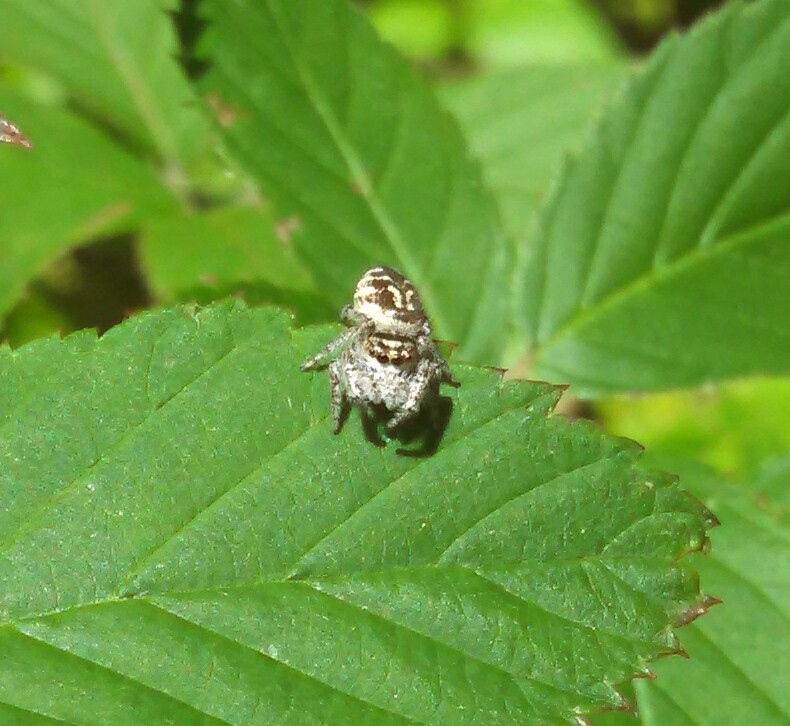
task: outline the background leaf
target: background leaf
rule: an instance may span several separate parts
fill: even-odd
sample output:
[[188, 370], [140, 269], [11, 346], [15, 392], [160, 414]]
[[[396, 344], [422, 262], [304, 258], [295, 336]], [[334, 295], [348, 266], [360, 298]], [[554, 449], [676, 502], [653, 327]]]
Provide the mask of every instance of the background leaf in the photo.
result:
[[626, 68], [623, 64], [581, 66], [565, 65], [539, 65], [480, 75], [442, 88], [442, 98], [459, 121], [473, 152], [482, 163], [486, 184], [494, 193], [510, 238], [524, 243], [535, 212], [559, 172], [566, 157], [581, 142], [583, 134], [603, 102], [624, 79]]
[[790, 451], [790, 379], [748, 379], [728, 383], [707, 389], [653, 394], [635, 398], [610, 398], [596, 403], [596, 413], [609, 433], [633, 437], [647, 448], [677, 458], [694, 459], [737, 478], [747, 480], [762, 463]]
[[500, 362], [509, 330], [508, 287], [510, 250], [499, 227], [495, 208], [482, 188], [478, 168], [467, 157], [463, 139], [450, 118], [442, 112], [427, 85], [413, 74], [405, 62], [377, 38], [363, 16], [341, 0], [328, 0], [317, 5], [307, 0], [230, 1], [206, 4], [210, 26], [201, 48], [212, 64], [204, 87], [218, 112], [228, 146], [239, 162], [257, 179], [279, 218], [299, 220], [293, 242], [328, 298], [339, 310], [363, 271], [373, 264], [389, 264], [403, 271], [418, 287], [440, 337], [461, 343], [460, 355], [489, 363]]
[[23, 62], [57, 79], [78, 104], [120, 133], [128, 143], [147, 150], [168, 165], [171, 180], [177, 187], [185, 181], [178, 177], [206, 153], [209, 127], [192, 90], [176, 61], [180, 49], [169, 13], [179, 6], [174, 0], [115, 0], [111, 3], [94, 0], [54, 0], [44, 3], [31, 3], [24, 0], [3, 0], [0, 28], [0, 51], [6, 61]]
[[[712, 535], [713, 549], [709, 556], [697, 559], [704, 588], [722, 599], [723, 605], [683, 630], [684, 646], [691, 658], [687, 663], [673, 659], [655, 664], [656, 681], [635, 683], [642, 726], [672, 726], [686, 724], [709, 726], [724, 724], [757, 723], [767, 726], [780, 726], [790, 721], [790, 699], [786, 686], [787, 644], [790, 639], [790, 529], [786, 518], [783, 523], [775, 517], [770, 505], [762, 504], [748, 491], [730, 484], [703, 467], [687, 463], [683, 468], [683, 483], [718, 513], [723, 526]], [[610, 717], [595, 717], [595, 726], [635, 724], [634, 719]], [[784, 474], [785, 491], [790, 467], [785, 463]]]
[[438, 453], [429, 458], [404, 457], [368, 444], [354, 418], [338, 438], [330, 433], [327, 378], [299, 373], [297, 364], [338, 331], [336, 326], [289, 331], [284, 314], [226, 303], [203, 310], [177, 309], [134, 317], [97, 340], [87, 332], [0, 352], [0, 700], [6, 712], [83, 723], [339, 723], [563, 723], [592, 708], [620, 703], [609, 685], [643, 669], [645, 660], [678, 649], [669, 624], [700, 603], [695, 574], [678, 559], [704, 545], [711, 516], [668, 477], [639, 466], [637, 445], [549, 414], [559, 394], [547, 384], [503, 383], [496, 372], [455, 365], [462, 387], [454, 394], [452, 418]]
[[309, 274], [297, 257], [290, 239], [298, 231], [295, 220], [274, 220], [269, 211], [259, 206], [225, 206], [201, 212], [151, 220], [147, 223], [140, 240], [142, 268], [153, 292], [161, 301], [194, 301], [206, 303], [231, 294], [241, 294], [251, 304], [272, 303], [287, 306], [296, 313], [300, 322], [336, 320], [339, 314], [319, 294]]
[[598, 394], [612, 391], [700, 385], [705, 382], [753, 374], [788, 373], [787, 339], [790, 335], [786, 310], [790, 309], [790, 257], [786, 254], [790, 227], [790, 166], [785, 162], [790, 152], [790, 9], [785, 2], [768, 0], [746, 6], [737, 3], [695, 27], [686, 37], [668, 40], [618, 103], [609, 110], [599, 130], [567, 174], [545, 214], [542, 235], [526, 257], [518, 287], [521, 297], [516, 306], [531, 343], [535, 375], [574, 383], [576, 393]]
[[14, 108], [14, 114], [30, 136], [35, 139], [35, 147], [29, 151], [4, 148], [0, 160], [0, 316], [8, 312], [32, 277], [40, 273], [43, 267], [77, 243], [83, 243], [104, 234], [125, 232], [132, 229], [142, 215], [166, 212], [174, 206], [173, 198], [157, 183], [157, 179], [147, 166], [69, 112], [34, 103], [22, 96], [0, 88], [0, 108]]
[[392, 43], [407, 57], [423, 60], [440, 60], [451, 51], [456, 39], [453, 32], [458, 24], [454, 14], [460, 12], [460, 7], [453, 8], [443, 0], [378, 0], [369, 5], [367, 11], [371, 21], [382, 38]]
[[470, 52], [481, 61], [490, 65], [507, 66], [534, 63], [594, 63], [614, 59], [620, 51], [618, 40], [594, 3], [584, 0], [482, 0], [466, 3], [468, 35], [467, 42]]

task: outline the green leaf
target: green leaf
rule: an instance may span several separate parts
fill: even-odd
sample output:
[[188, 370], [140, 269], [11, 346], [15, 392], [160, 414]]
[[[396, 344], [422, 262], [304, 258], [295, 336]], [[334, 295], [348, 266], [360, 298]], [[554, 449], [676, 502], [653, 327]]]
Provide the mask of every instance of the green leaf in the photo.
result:
[[572, 382], [582, 394], [688, 386], [745, 375], [789, 372], [790, 256], [786, 255], [790, 230], [790, 58], [790, 5], [780, 0], [748, 4], [735, 3], [695, 27], [687, 36], [670, 38], [607, 114], [597, 132], [569, 170], [545, 213], [540, 238], [529, 250], [519, 276], [517, 311], [531, 344], [535, 375]]
[[790, 451], [790, 379], [765, 378], [734, 381], [709, 389], [659, 393], [628, 399], [621, 397], [606, 399], [596, 404], [596, 416], [609, 432], [634, 438], [649, 449], [656, 449], [674, 457], [697, 460], [743, 479], [765, 460]]
[[80, 104], [136, 144], [157, 154], [161, 160], [172, 166], [168, 171], [171, 176], [179, 173], [178, 167], [187, 167], [206, 152], [208, 125], [191, 88], [176, 61], [179, 47], [172, 21], [168, 14], [179, 6], [174, 0], [114, 0], [110, 3], [99, 0], [53, 0], [43, 3], [20, 0], [3, 0], [0, 28], [0, 53], [6, 61], [26, 63], [57, 79]]
[[497, 66], [516, 66], [524, 64], [565, 63], [594, 63], [614, 59], [620, 51], [618, 38], [599, 10], [587, 0], [486, 0], [483, 2], [472, 2], [465, 5], [468, 36], [465, 44], [469, 52], [485, 63]]
[[0, 352], [0, 709], [77, 724], [222, 723], [563, 724], [577, 715], [619, 701], [610, 685], [643, 669], [645, 660], [678, 649], [669, 624], [699, 601], [696, 577], [679, 559], [704, 545], [711, 516], [669, 477], [640, 467], [634, 443], [604, 436], [593, 426], [550, 415], [559, 391], [546, 384], [504, 382], [496, 371], [453, 365], [462, 387], [453, 393], [453, 413], [438, 452], [429, 458], [408, 457], [368, 444], [354, 416], [339, 437], [331, 435], [326, 375], [299, 373], [298, 364], [339, 331], [336, 325], [291, 331], [283, 313], [226, 302], [201, 311], [180, 308], [134, 317], [97, 340], [87, 332]]
[[423, 61], [440, 60], [452, 50], [455, 39], [454, 13], [450, 5], [443, 0], [377, 0], [366, 7], [372, 22], [383, 38], [391, 43], [406, 55]]
[[61, 308], [57, 301], [53, 300], [43, 291], [32, 285], [26, 290], [24, 298], [10, 311], [3, 322], [2, 333], [4, 341], [11, 346], [16, 347], [32, 341], [40, 337], [51, 335], [53, 331], [73, 331], [75, 327], [73, 321], [66, 311]]
[[226, 142], [240, 164], [257, 179], [280, 219], [298, 219], [299, 229], [292, 239], [334, 307], [344, 305], [362, 271], [375, 264], [391, 264], [410, 278], [420, 291], [440, 337], [459, 342], [464, 358], [499, 363], [509, 333], [509, 255], [493, 204], [481, 186], [479, 169], [468, 159], [463, 140], [453, 121], [441, 110], [426, 83], [416, 77], [406, 63], [376, 37], [365, 18], [344, 0], [316, 3], [309, 0], [222, 0], [206, 4], [210, 23], [201, 50], [212, 63], [204, 86], [223, 123]]
[[788, 483], [790, 479], [790, 453], [787, 453], [790, 447], [787, 447], [782, 455], [769, 458], [753, 473], [752, 481], [753, 489], [760, 504], [768, 507], [777, 520], [786, 526], [790, 526], [790, 487]]
[[442, 88], [442, 98], [458, 120], [469, 141], [470, 147], [482, 164], [487, 185], [494, 193], [510, 238], [524, 241], [536, 210], [548, 191], [550, 183], [558, 176], [564, 158], [581, 142], [583, 133], [606, 97], [622, 82], [626, 68], [622, 64], [583, 66], [532, 66], [478, 76]]
[[73, 246], [104, 234], [125, 232], [132, 229], [141, 215], [170, 209], [174, 203], [148, 168], [96, 130], [69, 112], [36, 104], [19, 95], [0, 88], [0, 108], [13, 108], [14, 115], [36, 145], [29, 151], [5, 148], [0, 156], [0, 316], [8, 312], [30, 280], [48, 263]]
[[[713, 534], [713, 552], [697, 562], [705, 589], [724, 601], [708, 615], [683, 630], [684, 646], [691, 658], [685, 664], [674, 659], [655, 664], [657, 680], [635, 684], [642, 726], [757, 724], [761, 726], [783, 726], [790, 721], [790, 695], [787, 688], [787, 644], [790, 640], [790, 529], [786, 520], [782, 525], [740, 487], [729, 485], [702, 467], [689, 465], [683, 475], [684, 484], [716, 510], [723, 525]], [[614, 720], [594, 719], [596, 726], [601, 726]]]
[[338, 313], [321, 298], [308, 274], [296, 256], [290, 240], [296, 231], [295, 222], [287, 220], [275, 221], [267, 210], [257, 207], [228, 206], [198, 213], [171, 216], [147, 221], [140, 242], [142, 267], [153, 292], [163, 301], [196, 301], [204, 304], [231, 294], [242, 294], [249, 304], [274, 303], [289, 306], [295, 311], [300, 322], [337, 320]]

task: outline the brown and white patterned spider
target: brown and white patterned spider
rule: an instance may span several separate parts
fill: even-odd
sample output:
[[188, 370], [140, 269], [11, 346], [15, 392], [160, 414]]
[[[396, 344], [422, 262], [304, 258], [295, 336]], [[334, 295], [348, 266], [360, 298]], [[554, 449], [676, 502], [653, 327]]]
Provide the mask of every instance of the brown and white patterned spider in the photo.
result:
[[349, 328], [301, 366], [303, 372], [327, 366], [330, 383], [334, 432], [338, 434], [352, 405], [360, 409], [364, 424], [371, 421], [383, 410], [387, 417], [386, 428], [390, 433], [403, 424], [415, 418], [424, 408], [437, 404], [440, 384], [460, 385], [453, 378], [447, 363], [431, 336], [431, 326], [425, 314], [419, 294], [411, 282], [393, 268], [373, 267], [364, 274], [357, 284], [352, 305], [343, 308], [341, 319]]

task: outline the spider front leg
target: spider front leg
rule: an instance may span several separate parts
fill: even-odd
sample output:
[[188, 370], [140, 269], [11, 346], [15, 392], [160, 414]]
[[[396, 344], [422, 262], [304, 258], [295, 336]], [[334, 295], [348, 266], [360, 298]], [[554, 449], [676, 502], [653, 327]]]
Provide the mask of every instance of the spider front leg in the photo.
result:
[[336, 363], [331, 363], [328, 369], [328, 374], [330, 383], [331, 405], [331, 410], [333, 422], [333, 431], [335, 435], [339, 434], [350, 411], [350, 404], [347, 397], [338, 372]]
[[350, 328], [342, 333], [317, 353], [304, 362], [300, 367], [300, 371], [305, 372], [313, 370], [326, 364], [327, 359], [331, 358], [334, 354], [348, 347], [358, 333], [358, 328]]
[[358, 312], [351, 305], [347, 305], [342, 309], [340, 318], [343, 323], [350, 326], [366, 326], [370, 321], [365, 316]]
[[436, 376], [441, 383], [445, 383], [453, 387], [458, 388], [461, 384], [453, 376], [448, 363], [441, 353], [435, 342], [432, 339], [428, 338], [420, 342], [418, 350], [422, 358], [433, 360], [436, 371]]
[[443, 358], [439, 358], [440, 366], [440, 381], [449, 385], [455, 388], [459, 388], [461, 386], [460, 382], [454, 379], [447, 362]]

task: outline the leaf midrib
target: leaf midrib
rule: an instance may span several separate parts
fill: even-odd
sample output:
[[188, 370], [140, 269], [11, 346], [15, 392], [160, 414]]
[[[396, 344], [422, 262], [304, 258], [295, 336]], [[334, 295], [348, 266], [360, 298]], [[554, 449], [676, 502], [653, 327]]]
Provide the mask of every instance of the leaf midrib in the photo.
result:
[[[80, 470], [74, 478], [43, 499], [30, 516], [0, 541], [0, 554], [11, 548], [20, 537], [33, 530], [49, 510], [51, 506], [65, 496], [83, 481], [85, 476], [119, 448], [162, 410], [182, 395], [204, 376], [208, 374], [228, 356], [243, 348], [234, 338], [232, 344], [195, 377], [183, 384], [161, 404], [150, 408], [119, 437], [112, 442], [89, 466]], [[92, 353], [96, 351], [103, 339], [98, 337]], [[152, 345], [151, 356], [153, 354], [158, 338]], [[249, 343], [245, 339], [244, 346]]]
[[[204, 596], [208, 597], [252, 590], [271, 585], [297, 585], [302, 583], [346, 581], [350, 578], [385, 575], [399, 572], [448, 571], [459, 569], [480, 575], [480, 571], [470, 564], [431, 564], [407, 567], [397, 566], [376, 568], [350, 573], [333, 573], [314, 577], [296, 578], [288, 575], [215, 586], [210, 588], [151, 590], [130, 596], [118, 594], [108, 597], [98, 598], [89, 602], [82, 602], [57, 609], [49, 609], [0, 622], [0, 627], [15, 627], [22, 624], [61, 615], [66, 615], [95, 607], [118, 605], [128, 602], [154, 602], [160, 598], [178, 599]], [[651, 593], [634, 587], [609, 567], [607, 563], [641, 563], [645, 562], [676, 563], [683, 559], [675, 557], [651, 557], [647, 555], [630, 556], [618, 555], [612, 556], [597, 552], [587, 555], [563, 556], [552, 556], [548, 558], [527, 558], [517, 561], [504, 561], [493, 567], [479, 570], [492, 573], [505, 571], [529, 564], [601, 563], [612, 576], [634, 591], [650, 598], [656, 597]]]
[[[153, 96], [146, 78], [140, 75], [138, 66], [124, 49], [109, 32], [107, 17], [102, 9], [106, 10], [109, 6], [102, 3], [94, 6], [96, 12], [88, 13], [87, 21], [92, 25], [108, 59], [117, 73], [134, 107], [154, 137], [158, 141], [167, 161], [171, 163], [176, 162], [183, 167], [183, 160], [179, 158], [178, 145], [170, 127], [158, 110], [159, 106]], [[163, 12], [157, 8], [157, 13]]]
[[[277, 659], [229, 636], [180, 615], [155, 602], [144, 600], [149, 606], [172, 618], [197, 629], [209, 635], [266, 660], [272, 661], [306, 679], [333, 692], [339, 693], [370, 708], [385, 711], [401, 719], [406, 723], [412, 723], [424, 726], [428, 725], [382, 707], [355, 694], [347, 692], [289, 664], [283, 660]], [[161, 689], [151, 686], [136, 678], [125, 674], [89, 657], [78, 654], [13, 627], [11, 629], [23, 636], [36, 641], [66, 656], [88, 663], [131, 683], [164, 696], [223, 724], [231, 724]]]
[[[777, 215], [729, 234], [707, 247], [698, 247], [671, 264], [660, 267], [653, 267], [627, 284], [603, 298], [594, 306], [579, 311], [548, 338], [537, 346], [534, 353], [534, 363], [539, 364], [547, 352], [562, 339], [571, 336], [581, 328], [613, 309], [621, 305], [631, 297], [636, 297], [654, 285], [659, 285], [694, 267], [720, 255], [729, 253], [741, 246], [747, 246], [754, 238], [790, 223], [790, 210]], [[776, 334], [782, 332], [777, 329]]]
[[[352, 176], [362, 196], [366, 200], [375, 220], [389, 242], [394, 252], [402, 261], [407, 274], [414, 282], [439, 329], [450, 332], [452, 328], [448, 324], [428, 282], [421, 273], [420, 267], [409, 251], [397, 225], [376, 193], [364, 165], [355, 152], [354, 145], [344, 134], [341, 126], [328, 104], [324, 101], [309, 72], [300, 61], [290, 45], [277, 15], [266, 1], [260, 6], [267, 11], [279, 33], [282, 45], [286, 49], [306, 95], [335, 145]], [[402, 113], [397, 117], [402, 123]]]

